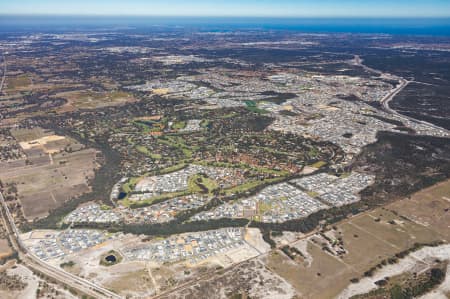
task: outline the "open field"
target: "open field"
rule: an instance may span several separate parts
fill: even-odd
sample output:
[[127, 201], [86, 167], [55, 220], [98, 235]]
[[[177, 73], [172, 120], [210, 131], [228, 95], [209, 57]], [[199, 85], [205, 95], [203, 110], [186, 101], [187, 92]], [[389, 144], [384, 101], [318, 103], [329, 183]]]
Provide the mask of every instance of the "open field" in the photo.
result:
[[262, 185], [268, 184], [272, 184], [283, 180], [285, 178], [283, 177], [278, 177], [276, 178], [271, 178], [262, 180], [258, 180], [250, 181], [243, 184], [223, 190], [226, 195], [248, 192]]
[[3, 182], [8, 183], [16, 184], [18, 190], [19, 198], [22, 204], [25, 216], [29, 219], [46, 216], [48, 211], [61, 205], [67, 200], [90, 190], [88, 186], [88, 179], [93, 177], [96, 164], [95, 159], [96, 151], [92, 149], [87, 149], [76, 152], [64, 154], [58, 154], [45, 164], [34, 167], [33, 165], [9, 169], [7, 172], [0, 172], [0, 178]]
[[73, 140], [70, 139], [63, 136], [53, 135], [49, 135], [43, 137], [26, 142], [21, 142], [19, 143], [21, 147], [24, 151], [31, 151], [35, 149], [42, 149], [44, 153], [49, 154], [55, 154], [61, 151], [66, 150], [70, 152], [79, 150], [83, 148], [83, 145], [79, 144]]
[[84, 87], [84, 85], [62, 78], [56, 78], [50, 81], [50, 80], [35, 73], [26, 72], [28, 73], [21, 73], [12, 73], [6, 78], [4, 92], [9, 95], [25, 94], [31, 92], [45, 92], [49, 93], [56, 92], [59, 90], [64, 90]]
[[309, 267], [296, 263], [280, 251], [273, 252], [268, 255], [266, 263], [270, 270], [284, 278], [288, 282], [301, 294], [301, 298], [331, 298], [347, 285], [350, 279], [357, 274], [356, 272], [337, 259], [324, 252], [318, 247], [310, 242], [308, 242], [308, 253], [313, 257], [313, 261]]
[[159, 195], [157, 195], [145, 200], [137, 201], [132, 201], [127, 198], [124, 198], [126, 199], [120, 201], [120, 204], [126, 207], [136, 208], [148, 206], [155, 203], [160, 202], [177, 197], [185, 196], [191, 194], [190, 191], [184, 190], [185, 191], [173, 192], [166, 193]]
[[78, 90], [76, 91], [64, 92], [56, 94], [55, 97], [64, 98], [69, 102], [64, 106], [69, 106], [78, 109], [93, 109], [102, 107], [119, 105], [135, 101], [132, 95], [125, 92], [119, 91], [102, 92], [98, 92], [90, 90]]
[[[337, 238], [341, 239], [345, 253], [340, 257], [324, 249], [330, 246], [324, 239], [312, 238], [298, 242], [307, 242], [306, 249], [299, 250], [305, 255], [309, 257], [310, 262], [292, 260], [280, 251], [268, 255], [267, 260], [268, 267], [288, 281], [302, 294], [302, 298], [332, 298], [350, 283], [350, 279], [363, 277], [366, 271], [398, 253], [413, 247], [415, 243], [431, 243], [442, 239], [441, 235], [437, 232], [420, 224], [407, 220], [384, 208], [380, 208], [373, 211], [353, 217], [340, 223], [331, 231]], [[290, 245], [295, 247], [297, 242]]]
[[98, 166], [95, 160], [97, 152], [92, 149], [82, 149], [83, 146], [66, 137], [54, 135], [50, 132], [37, 128], [32, 129], [18, 129], [11, 132], [21, 146], [26, 155], [26, 159], [17, 160], [12, 163], [3, 163], [4, 167], [0, 168], [0, 180], [7, 184], [12, 184], [16, 186], [25, 217], [30, 220], [35, 218], [46, 216], [50, 210], [61, 206], [65, 201], [82, 194], [90, 190], [88, 181], [94, 176], [94, 169]]
[[63, 78], [55, 78], [51, 81], [46, 78], [39, 75], [35, 73], [28, 72], [24, 73], [19, 72], [15, 73], [8, 72], [8, 75], [6, 79], [5, 84], [4, 90], [6, 94], [11, 95], [20, 94], [18, 93], [37, 92], [41, 91], [44, 92], [55, 92], [59, 90], [74, 88], [80, 88], [85, 86], [74, 81]]
[[26, 129], [21, 129], [19, 128], [10, 130], [11, 134], [16, 140], [18, 142], [25, 142], [41, 138], [47, 135], [45, 130], [39, 127], [34, 127], [36, 128]]
[[0, 260], [11, 255], [13, 253], [11, 247], [10, 247], [7, 239], [0, 239]]
[[431, 242], [435, 240], [440, 240], [441, 236], [431, 228], [428, 228], [414, 222], [404, 219], [400, 216], [393, 213], [387, 210], [382, 209], [378, 209], [370, 213], [354, 220], [350, 220], [349, 223], [361, 229], [374, 238], [381, 239], [390, 244], [395, 248], [409, 248], [415, 243], [424, 243]]
[[387, 257], [390, 256], [401, 250], [395, 248], [393, 245], [375, 238], [375, 237], [363, 231], [364, 228], [359, 228], [351, 224], [344, 224], [338, 228], [343, 232], [344, 247], [349, 251], [344, 257], [342, 261], [352, 266], [352, 267], [359, 274], [355, 276], [357, 277], [361, 275], [365, 271], [372, 266], [377, 264]]
[[153, 293], [154, 286], [147, 270], [143, 266], [141, 269], [124, 273], [119, 273], [114, 277], [110, 278], [108, 282], [104, 285], [109, 289], [111, 289], [116, 292], [123, 295], [145, 293], [143, 294]]
[[405, 217], [423, 225], [441, 234], [447, 241], [450, 240], [450, 180], [448, 180], [423, 190], [412, 195], [410, 199], [401, 200], [387, 206], [386, 208], [394, 211]]
[[384, 259], [404, 250], [413, 247], [414, 243], [429, 243], [441, 240], [440, 235], [424, 226], [408, 221], [404, 220], [390, 212], [382, 209], [377, 209], [375, 211], [357, 218], [339, 226], [338, 229], [342, 231], [344, 243], [344, 247], [350, 252], [342, 258], [344, 262], [355, 267], [358, 271], [362, 272], [375, 265]]
[[23, 74], [15, 76], [7, 77], [6, 82], [6, 92], [11, 93], [19, 91], [28, 90], [32, 82], [31, 76], [27, 74]]

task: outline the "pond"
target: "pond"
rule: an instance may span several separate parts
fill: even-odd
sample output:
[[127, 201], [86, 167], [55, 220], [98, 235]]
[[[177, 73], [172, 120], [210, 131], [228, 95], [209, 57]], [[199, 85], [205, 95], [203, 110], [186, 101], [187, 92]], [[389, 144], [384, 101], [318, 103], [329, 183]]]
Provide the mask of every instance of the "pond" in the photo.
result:
[[105, 257], [105, 260], [110, 263], [114, 263], [118, 260], [117, 259], [114, 255], [109, 255]]

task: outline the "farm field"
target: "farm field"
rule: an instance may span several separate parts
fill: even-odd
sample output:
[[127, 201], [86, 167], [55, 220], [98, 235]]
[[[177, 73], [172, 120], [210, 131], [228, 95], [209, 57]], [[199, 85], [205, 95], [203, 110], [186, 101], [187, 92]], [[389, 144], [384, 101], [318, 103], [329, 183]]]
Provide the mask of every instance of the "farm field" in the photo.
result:
[[18, 197], [21, 203], [24, 216], [29, 220], [46, 216], [50, 210], [60, 207], [65, 201], [89, 191], [90, 189], [88, 181], [94, 176], [94, 170], [97, 166], [96, 159], [97, 150], [85, 148], [75, 141], [63, 136], [58, 136], [49, 131], [45, 131], [39, 128], [12, 130], [12, 134], [20, 145], [25, 154], [26, 158], [13, 161], [12, 163], [3, 163], [6, 167], [0, 168], [0, 180], [4, 183], [17, 189]]

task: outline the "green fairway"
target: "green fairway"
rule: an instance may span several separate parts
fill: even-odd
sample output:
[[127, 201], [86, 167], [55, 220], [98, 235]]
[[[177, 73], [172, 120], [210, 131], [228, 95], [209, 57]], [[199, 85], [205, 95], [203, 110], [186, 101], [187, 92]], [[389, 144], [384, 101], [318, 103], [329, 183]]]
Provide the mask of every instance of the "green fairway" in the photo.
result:
[[128, 193], [132, 192], [134, 188], [137, 183], [141, 178], [139, 177], [131, 177], [127, 182], [122, 185], [122, 190], [128, 194]]
[[278, 177], [276, 178], [272, 178], [268, 179], [251, 181], [235, 187], [229, 188], [224, 190], [225, 195], [237, 194], [247, 192], [252, 190], [260, 186], [267, 184], [275, 183], [283, 180], [285, 178], [283, 177]]
[[176, 197], [185, 196], [190, 194], [192, 193], [187, 190], [182, 191], [166, 193], [152, 197], [148, 199], [139, 201], [131, 201], [127, 198], [119, 202], [124, 206], [129, 207], [133, 209], [135, 208], [139, 208], [148, 206], [171, 199]]
[[216, 181], [209, 178], [205, 176], [200, 174], [197, 174], [190, 177], [188, 183], [188, 190], [193, 193], [211, 193], [218, 188], [218, 185]]
[[323, 161], [319, 161], [309, 166], [316, 168], [320, 168], [328, 164], [326, 163], [328, 162]]
[[180, 129], [184, 129], [186, 126], [186, 122], [184, 121], [177, 121], [179, 122], [175, 122], [172, 126], [172, 129], [178, 130]]
[[162, 158], [162, 155], [150, 152], [147, 147], [139, 145], [137, 147], [136, 145], [136, 150], [141, 153], [146, 155], [155, 160], [158, 160]]

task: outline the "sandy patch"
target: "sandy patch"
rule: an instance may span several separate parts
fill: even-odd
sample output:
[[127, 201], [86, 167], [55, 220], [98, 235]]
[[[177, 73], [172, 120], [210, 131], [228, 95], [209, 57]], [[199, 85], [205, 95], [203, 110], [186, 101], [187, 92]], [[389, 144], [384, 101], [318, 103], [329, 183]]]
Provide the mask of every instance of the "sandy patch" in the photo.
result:
[[[401, 274], [408, 271], [412, 271], [420, 262], [424, 262], [431, 259], [450, 260], [450, 244], [446, 244], [438, 247], [425, 247], [407, 256], [394, 265], [388, 265], [377, 271], [376, 271], [372, 277], [366, 277], [362, 279], [357, 283], [348, 285], [336, 298], [339, 299], [344, 299], [349, 298], [355, 295], [367, 293], [377, 288], [376, 281], [389, 277]], [[447, 276], [445, 282], [441, 285], [439, 294], [450, 289], [449, 276]], [[436, 298], [434, 297], [425, 297], [428, 298]], [[446, 285], [445, 288], [441, 286]]]

